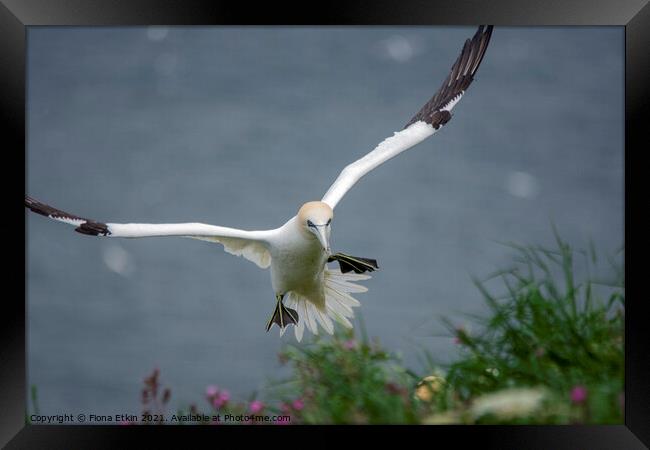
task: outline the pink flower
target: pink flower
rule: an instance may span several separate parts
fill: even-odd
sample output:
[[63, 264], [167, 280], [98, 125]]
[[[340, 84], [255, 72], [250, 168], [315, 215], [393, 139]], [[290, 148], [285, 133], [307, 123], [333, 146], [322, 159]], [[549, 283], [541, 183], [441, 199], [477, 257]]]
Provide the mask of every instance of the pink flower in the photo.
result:
[[294, 410], [299, 411], [303, 409], [304, 407], [304, 401], [301, 399], [297, 399], [293, 401], [292, 405]]
[[571, 391], [570, 398], [571, 396], [571, 401], [575, 404], [580, 404], [586, 401], [588, 393], [587, 388], [581, 385], [579, 385], [574, 387]]
[[253, 413], [257, 413], [261, 412], [264, 408], [264, 404], [260, 401], [258, 400], [254, 400], [256, 401], [251, 402], [250, 407], [250, 411]]
[[343, 348], [345, 348], [347, 350], [352, 350], [356, 348], [356, 341], [353, 339], [351, 339], [343, 343]]
[[227, 404], [230, 399], [230, 395], [228, 391], [224, 390], [220, 392], [213, 398], [213, 406], [216, 408], [220, 408]]
[[290, 412], [291, 408], [287, 403], [283, 403], [280, 405], [280, 409], [282, 413], [286, 414]]
[[216, 396], [219, 391], [218, 387], [214, 385], [210, 385], [206, 387], [206, 396], [210, 398]]

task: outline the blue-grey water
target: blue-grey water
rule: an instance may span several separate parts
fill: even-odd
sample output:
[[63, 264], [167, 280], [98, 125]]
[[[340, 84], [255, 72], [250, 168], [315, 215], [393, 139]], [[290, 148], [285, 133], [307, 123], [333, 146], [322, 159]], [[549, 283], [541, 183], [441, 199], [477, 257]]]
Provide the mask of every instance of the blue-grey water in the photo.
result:
[[[474, 27], [352, 28], [35, 28], [28, 32], [28, 107], [27, 194], [74, 214], [110, 222], [202, 222], [248, 229], [276, 228], [293, 215], [304, 201], [319, 199], [343, 167], [401, 128], [439, 86]], [[585, 247], [591, 238], [602, 253], [611, 255], [623, 242], [624, 28], [497, 28], [475, 81], [454, 111], [454, 119], [434, 137], [376, 169], [351, 190], [336, 209], [332, 238], [334, 250], [377, 258], [382, 269], [366, 282], [370, 292], [358, 296], [367, 330], [417, 371], [422, 348], [444, 360], [457, 350], [438, 320], [444, 314], [463, 324], [463, 314], [483, 311], [482, 299], [470, 279], [509, 266], [514, 252], [497, 241], [552, 245], [552, 221], [567, 241]], [[268, 335], [263, 328], [275, 302], [268, 273], [245, 260], [226, 254], [219, 245], [179, 238], [126, 240], [89, 238], [74, 232], [71, 227], [28, 213], [27, 230], [28, 383], [38, 386], [41, 413], [139, 413], [142, 378], [158, 366], [174, 407], [201, 402], [206, 384], [224, 386], [239, 400], [288, 373], [275, 356], [285, 342], [295, 342], [292, 331], [280, 339], [276, 328]]]

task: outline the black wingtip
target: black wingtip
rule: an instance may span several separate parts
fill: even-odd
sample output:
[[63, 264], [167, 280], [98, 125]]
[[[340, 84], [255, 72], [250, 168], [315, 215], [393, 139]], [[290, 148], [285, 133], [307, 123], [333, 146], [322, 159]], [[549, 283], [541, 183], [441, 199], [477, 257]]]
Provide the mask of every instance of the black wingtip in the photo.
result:
[[482, 34], [491, 34], [493, 30], [494, 26], [492, 25], [479, 25], [478, 29], [474, 37], [479, 36]]
[[407, 128], [415, 122], [422, 121], [430, 125], [437, 130], [451, 119], [449, 112], [443, 108], [451, 102], [459, 99], [471, 84], [487, 49], [493, 29], [493, 25], [480, 25], [472, 38], [466, 40], [459, 55], [452, 66], [449, 73], [438, 90], [424, 106], [407, 123], [404, 128]]
[[58, 219], [68, 219], [84, 221], [74, 230], [82, 234], [96, 236], [106, 236], [111, 234], [108, 228], [107, 224], [83, 218], [52, 207], [28, 196], [25, 196], [25, 206], [34, 212], [40, 215], [57, 220]]
[[31, 210], [31, 211], [44, 216], [49, 216], [54, 209], [45, 204], [42, 203], [28, 196], [25, 196], [25, 206]]
[[103, 223], [90, 221], [83, 223], [74, 230], [82, 234], [96, 236], [105, 236], [110, 234], [107, 225]]

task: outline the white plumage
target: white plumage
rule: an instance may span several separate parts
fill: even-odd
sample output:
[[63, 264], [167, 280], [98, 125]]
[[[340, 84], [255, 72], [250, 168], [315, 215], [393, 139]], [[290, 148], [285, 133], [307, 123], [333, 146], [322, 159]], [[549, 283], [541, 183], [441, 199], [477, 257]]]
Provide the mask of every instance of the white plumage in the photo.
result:
[[[366, 273], [379, 268], [374, 260], [349, 256], [341, 253], [331, 254], [329, 243], [333, 210], [347, 192], [365, 175], [381, 164], [430, 137], [451, 119], [450, 112], [466, 91], [483, 57], [493, 29], [481, 26], [472, 39], [468, 39], [448, 76], [431, 100], [424, 105], [403, 130], [384, 140], [371, 152], [345, 167], [320, 201], [308, 202], [301, 207], [297, 214], [280, 227], [270, 230], [250, 231], [198, 223], [158, 224], [130, 223], [104, 223], [76, 216], [54, 208], [29, 197], [25, 197], [25, 205], [33, 211], [50, 218], [76, 227], [76, 231], [87, 235], [128, 238], [176, 236], [192, 238], [221, 244], [228, 253], [246, 258], [262, 269], [270, 268], [272, 286], [276, 296], [276, 309], [267, 325], [267, 330], [276, 322], [283, 335], [288, 324], [294, 324], [296, 340], [301, 341], [305, 328], [316, 335], [320, 326], [328, 333], [333, 334], [335, 321], [346, 327], [352, 327], [353, 309], [361, 305], [351, 294], [366, 292], [367, 288], [355, 283], [370, 278]], [[338, 262], [339, 268], [328, 267], [328, 262]]]

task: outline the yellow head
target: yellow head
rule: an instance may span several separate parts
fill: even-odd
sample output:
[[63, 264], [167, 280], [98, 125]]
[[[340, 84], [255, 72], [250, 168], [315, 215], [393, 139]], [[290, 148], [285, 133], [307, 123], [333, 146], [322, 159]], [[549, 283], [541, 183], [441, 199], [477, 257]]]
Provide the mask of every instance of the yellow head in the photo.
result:
[[320, 201], [306, 202], [299, 210], [297, 215], [299, 225], [316, 238], [321, 244], [324, 250], [329, 253], [330, 249], [329, 241], [331, 226], [331, 222], [333, 218], [333, 211], [331, 207], [325, 203]]

